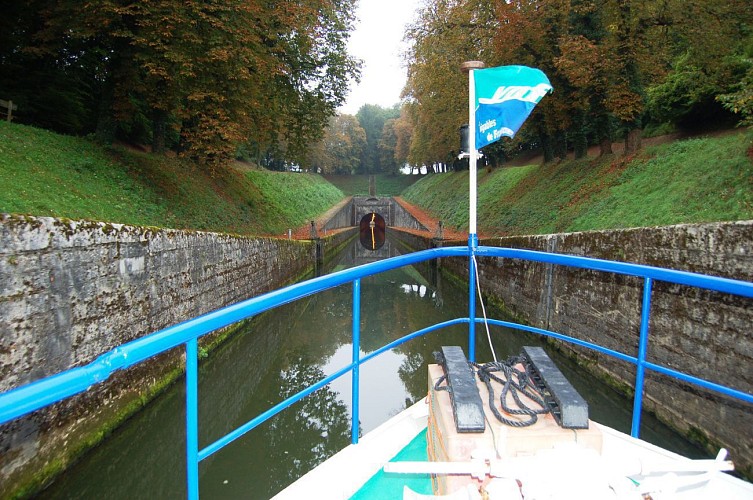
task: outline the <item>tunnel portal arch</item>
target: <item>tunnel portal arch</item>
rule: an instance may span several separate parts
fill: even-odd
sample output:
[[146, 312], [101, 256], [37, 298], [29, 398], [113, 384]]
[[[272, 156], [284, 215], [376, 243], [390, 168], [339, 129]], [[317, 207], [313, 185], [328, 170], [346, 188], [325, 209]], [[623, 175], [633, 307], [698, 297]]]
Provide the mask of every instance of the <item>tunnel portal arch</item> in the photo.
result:
[[363, 247], [373, 251], [379, 250], [384, 244], [386, 239], [386, 223], [384, 218], [376, 212], [372, 212], [367, 214], [363, 215], [359, 223], [359, 238], [360, 242]]

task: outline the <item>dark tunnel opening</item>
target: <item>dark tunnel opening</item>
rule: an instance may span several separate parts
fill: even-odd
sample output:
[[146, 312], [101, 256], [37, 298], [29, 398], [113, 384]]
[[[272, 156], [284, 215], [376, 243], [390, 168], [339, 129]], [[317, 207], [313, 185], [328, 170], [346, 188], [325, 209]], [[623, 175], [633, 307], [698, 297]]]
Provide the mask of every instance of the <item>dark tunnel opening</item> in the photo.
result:
[[379, 249], [384, 245], [386, 237], [385, 232], [386, 224], [383, 217], [376, 213], [372, 212], [363, 216], [360, 221], [359, 226], [359, 238], [360, 242], [363, 247], [374, 251]]

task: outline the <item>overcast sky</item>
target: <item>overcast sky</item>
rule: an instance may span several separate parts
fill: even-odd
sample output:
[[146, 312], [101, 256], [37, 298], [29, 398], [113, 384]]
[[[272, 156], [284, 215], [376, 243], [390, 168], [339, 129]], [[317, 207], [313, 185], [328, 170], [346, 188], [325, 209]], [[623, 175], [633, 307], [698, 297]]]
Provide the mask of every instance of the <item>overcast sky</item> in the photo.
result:
[[346, 104], [339, 109], [341, 113], [355, 115], [360, 107], [365, 104], [376, 104], [387, 108], [399, 102], [401, 92], [405, 83], [406, 73], [403, 61], [403, 56], [406, 46], [403, 40], [406, 25], [414, 20], [416, 11], [420, 0], [360, 0], [357, 12], [357, 21], [349, 43], [349, 53], [355, 57], [363, 60], [361, 84], [351, 82]]

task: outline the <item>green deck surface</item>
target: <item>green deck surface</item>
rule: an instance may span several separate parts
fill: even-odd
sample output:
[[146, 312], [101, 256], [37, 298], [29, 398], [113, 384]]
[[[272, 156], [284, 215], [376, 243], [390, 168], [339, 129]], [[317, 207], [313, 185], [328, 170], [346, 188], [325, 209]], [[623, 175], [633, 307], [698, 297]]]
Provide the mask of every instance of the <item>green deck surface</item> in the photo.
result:
[[[413, 491], [422, 494], [432, 494], [431, 476], [427, 474], [408, 474], [386, 473], [382, 469], [366, 482], [362, 488], [350, 498], [360, 500], [370, 500], [402, 498], [404, 486], [408, 486]], [[426, 434], [425, 428], [404, 448], [393, 458], [390, 462], [405, 461], [428, 461]]]

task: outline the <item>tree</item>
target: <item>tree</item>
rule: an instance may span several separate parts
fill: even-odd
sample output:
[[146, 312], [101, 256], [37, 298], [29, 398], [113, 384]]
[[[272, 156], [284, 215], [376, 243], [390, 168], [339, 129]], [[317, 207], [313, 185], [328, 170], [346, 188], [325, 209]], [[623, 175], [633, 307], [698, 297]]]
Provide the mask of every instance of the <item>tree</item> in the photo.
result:
[[324, 126], [344, 99], [348, 78], [357, 76], [356, 62], [346, 54], [345, 45], [353, 17], [353, 4], [339, 0], [312, 0], [290, 4], [286, 2], [249, 2], [242, 0], [226, 0], [228, 5], [213, 10], [201, 18], [207, 23], [206, 29], [213, 37], [204, 37], [203, 57], [192, 82], [196, 90], [189, 95], [190, 109], [197, 110], [189, 117], [191, 125], [185, 135], [189, 148], [200, 153], [203, 162], [226, 161], [241, 141], [252, 139], [263, 144], [285, 141], [290, 159], [301, 160], [308, 143], [321, 137]]
[[614, 133], [613, 120], [608, 110], [607, 101], [610, 73], [608, 49], [600, 42], [606, 37], [601, 12], [595, 4], [583, 3], [571, 15], [572, 29], [559, 39], [560, 53], [554, 60], [556, 68], [568, 85], [566, 96], [571, 99], [574, 124], [577, 128], [573, 131], [579, 145], [578, 157], [585, 154], [588, 141], [586, 135], [589, 129], [594, 131], [595, 138], [600, 147], [600, 155], [612, 154], [612, 145]]
[[609, 87], [607, 94], [607, 109], [621, 121], [626, 130], [624, 154], [630, 154], [640, 148], [641, 126], [641, 116], [644, 111], [644, 102], [643, 89], [647, 84], [645, 66], [657, 64], [654, 54], [647, 46], [645, 36], [651, 11], [649, 3], [643, 3], [632, 0], [617, 0], [608, 26], [615, 27], [607, 32], [612, 35], [606, 38], [611, 58]]
[[266, 97], [277, 96], [278, 110], [276, 116], [280, 117], [275, 129], [281, 132], [288, 146], [288, 153], [292, 160], [303, 159], [309, 143], [322, 137], [325, 128], [338, 107], [344, 102], [349, 80], [358, 80], [360, 76], [359, 65], [347, 52], [347, 40], [353, 27], [355, 3], [345, 0], [308, 0], [294, 8], [286, 0], [278, 0], [272, 9], [275, 13], [285, 12], [292, 13], [289, 21], [282, 23], [287, 28], [279, 37], [283, 42], [282, 70], [277, 81], [268, 81], [265, 90]]
[[738, 126], [753, 126], [753, 55], [741, 60], [742, 64], [747, 65], [747, 70], [737, 86], [734, 87], [734, 92], [717, 96], [718, 101], [728, 110], [740, 115], [741, 119]]
[[[4, 45], [0, 60], [0, 70], [34, 61], [39, 68], [47, 68], [45, 75], [14, 72], [19, 90], [40, 78], [61, 83], [43, 87], [50, 96], [55, 88], [67, 91], [64, 102], [80, 108], [66, 126], [72, 133], [86, 133], [94, 129], [92, 117], [98, 117], [97, 131], [111, 131], [128, 140], [149, 141], [156, 152], [171, 146], [213, 169], [226, 163], [242, 143], [255, 142], [265, 151], [273, 142], [285, 141], [287, 155], [302, 156], [308, 143], [319, 138], [329, 118], [344, 99], [349, 78], [358, 79], [358, 64], [344, 50], [354, 18], [354, 3], [343, 0], [303, 0], [293, 3], [276, 0], [220, 0], [209, 3], [197, 0], [155, 0], [151, 2], [110, 1], [81, 3], [74, 0], [32, 0], [10, 9], [11, 16], [22, 23], [0, 39]], [[32, 115], [32, 123], [41, 122], [42, 113]], [[39, 103], [48, 96], [35, 97]], [[62, 115], [53, 110], [53, 118]]]
[[364, 150], [360, 168], [360, 173], [376, 173], [386, 171], [382, 164], [382, 159], [379, 150], [379, 146], [385, 124], [389, 119], [393, 119], [399, 116], [399, 108], [397, 105], [391, 108], [386, 108], [376, 105], [366, 104], [359, 109], [356, 116], [366, 135], [366, 145]]
[[[519, 64], [537, 67], [545, 72], [556, 90], [540, 104], [516, 139], [521, 144], [535, 144], [542, 148], [546, 161], [565, 156], [571, 144], [577, 157], [584, 156], [591, 139], [600, 144], [602, 154], [609, 154], [616, 133], [624, 134], [626, 155], [640, 147], [641, 130], [646, 118], [668, 117], [706, 123], [695, 110], [718, 113], [723, 102], [729, 109], [744, 109], [747, 67], [741, 46], [749, 36], [753, 12], [744, 0], [710, 2], [703, 0], [513, 0], [490, 2], [467, 0], [436, 0], [425, 3], [417, 23], [407, 32], [413, 48], [409, 56], [409, 76], [404, 95], [413, 106], [410, 115], [415, 132], [412, 137], [411, 161], [430, 165], [456, 148], [457, 127], [464, 122], [466, 82], [457, 76], [456, 67], [465, 59], [482, 59], [490, 66]], [[492, 161], [503, 158], [517, 146], [506, 144], [487, 149]]]
[[409, 110], [414, 106], [410, 104], [404, 104], [401, 108], [400, 116], [395, 120], [393, 125], [395, 136], [395, 145], [394, 156], [398, 170], [409, 163], [410, 146], [412, 142], [413, 128]]
[[577, 106], [569, 97], [567, 90], [567, 80], [558, 72], [555, 62], [560, 53], [558, 42], [569, 29], [571, 12], [569, 2], [557, 0], [544, 0], [538, 2], [516, 1], [498, 3], [496, 13], [499, 19], [499, 28], [494, 35], [494, 47], [496, 59], [506, 64], [521, 64], [539, 68], [547, 75], [555, 90], [553, 94], [539, 104], [535, 113], [528, 120], [527, 129], [537, 137], [535, 141], [540, 144], [544, 152], [544, 162], [552, 161], [556, 156], [563, 157], [566, 153], [566, 133], [572, 123], [572, 117]]
[[753, 38], [750, 34], [750, 28], [753, 18], [750, 8], [736, 0], [724, 2], [686, 2], [681, 5], [673, 5], [666, 15], [672, 36], [667, 38], [666, 45], [670, 47], [670, 61], [665, 78], [648, 88], [647, 110], [649, 119], [658, 122], [672, 122], [683, 128], [697, 128], [717, 124], [725, 124], [730, 122], [730, 112], [734, 112], [737, 106], [727, 106], [726, 98], [744, 87], [745, 76], [753, 50]]
[[382, 132], [378, 147], [381, 168], [383, 172], [395, 175], [399, 173], [400, 166], [397, 161], [395, 156], [397, 143], [397, 134], [395, 127], [397, 120], [396, 118], [391, 118], [385, 122]]
[[338, 115], [331, 118], [322, 139], [311, 145], [306, 158], [302, 164], [308, 168], [317, 169], [326, 174], [351, 174], [356, 173], [366, 144], [366, 133], [353, 115]]
[[488, 63], [494, 62], [490, 48], [490, 42], [498, 23], [491, 3], [479, 0], [466, 1], [438, 0], [426, 3], [419, 13], [418, 21], [409, 27], [406, 37], [412, 42], [409, 55], [408, 78], [403, 94], [410, 105], [410, 117], [412, 130], [409, 163], [417, 165], [445, 162], [449, 151], [458, 149], [459, 127], [468, 121], [468, 78], [460, 69], [461, 63], [468, 60], [484, 60]]
[[3, 92], [2, 99], [12, 99], [20, 108], [14, 119], [18, 122], [34, 125], [69, 134], [93, 132], [98, 90], [98, 71], [99, 57], [91, 57], [92, 51], [90, 45], [75, 38], [46, 38], [49, 13], [58, 8], [56, 0], [31, 0], [24, 2], [12, 2], [3, 8], [4, 13], [0, 22], [0, 88]]

